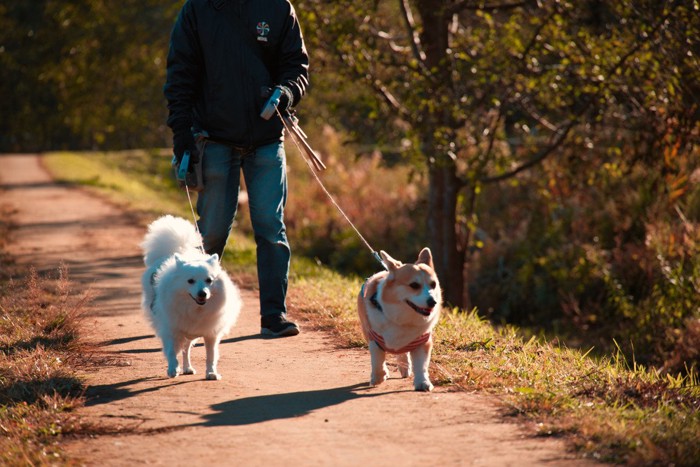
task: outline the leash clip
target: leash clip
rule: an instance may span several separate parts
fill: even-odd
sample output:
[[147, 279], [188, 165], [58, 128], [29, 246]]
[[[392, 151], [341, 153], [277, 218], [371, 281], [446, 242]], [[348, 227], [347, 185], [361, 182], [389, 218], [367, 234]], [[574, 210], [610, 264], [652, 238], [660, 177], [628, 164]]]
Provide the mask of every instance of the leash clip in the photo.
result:
[[377, 251], [372, 251], [372, 255], [382, 266], [386, 271], [389, 271], [389, 269], [382, 259]]

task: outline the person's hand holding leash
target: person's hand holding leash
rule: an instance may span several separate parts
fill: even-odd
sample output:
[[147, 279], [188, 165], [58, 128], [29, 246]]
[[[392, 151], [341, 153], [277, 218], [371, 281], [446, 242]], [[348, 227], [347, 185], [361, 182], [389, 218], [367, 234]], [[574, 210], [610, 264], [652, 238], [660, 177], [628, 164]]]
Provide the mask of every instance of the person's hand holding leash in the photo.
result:
[[172, 164], [175, 171], [176, 180], [181, 188], [188, 187], [196, 191], [200, 191], [203, 187], [203, 182], [201, 174], [201, 169], [199, 153], [193, 134], [188, 126], [183, 125], [174, 130], [173, 141], [173, 156]]
[[178, 165], [179, 165], [182, 160], [183, 156], [186, 151], [189, 151], [191, 158], [191, 163], [198, 161], [199, 157], [194, 138], [189, 125], [182, 125], [173, 130], [173, 152]]
[[285, 86], [279, 85], [269, 90], [270, 96], [264, 106], [260, 115], [262, 119], [269, 120], [276, 112], [277, 109], [285, 115], [290, 108], [293, 101], [293, 96], [291, 90]]

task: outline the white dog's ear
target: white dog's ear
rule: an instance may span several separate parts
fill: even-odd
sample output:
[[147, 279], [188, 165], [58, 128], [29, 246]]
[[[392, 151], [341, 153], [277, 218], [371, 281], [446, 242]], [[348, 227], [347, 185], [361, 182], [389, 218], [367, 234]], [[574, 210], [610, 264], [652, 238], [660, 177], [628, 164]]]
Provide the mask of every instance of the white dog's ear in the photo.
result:
[[211, 254], [207, 261], [211, 266], [216, 265], [219, 261], [219, 257], [217, 253]]
[[180, 254], [176, 253], [175, 255], [174, 253], [174, 258], [176, 262], [177, 265], [181, 265], [185, 262]]
[[431, 268], [435, 268], [433, 266], [433, 260], [431, 250], [426, 247], [421, 250], [421, 251], [418, 256], [417, 264], [421, 263], [426, 264]]
[[402, 263], [398, 261], [393, 258], [388, 254], [384, 251], [382, 250], [381, 249], [380, 254], [385, 264], [389, 269], [390, 273], [402, 266]]

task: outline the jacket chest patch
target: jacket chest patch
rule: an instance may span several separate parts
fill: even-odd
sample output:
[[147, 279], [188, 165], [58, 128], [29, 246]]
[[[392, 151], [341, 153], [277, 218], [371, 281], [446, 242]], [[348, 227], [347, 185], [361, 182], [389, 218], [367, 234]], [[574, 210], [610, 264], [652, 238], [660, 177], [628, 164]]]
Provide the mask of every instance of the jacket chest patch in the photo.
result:
[[258, 41], [263, 42], [268, 42], [268, 36], [270, 32], [270, 28], [269, 24], [265, 21], [261, 21], [257, 23], [256, 29], [257, 35], [256, 37]]

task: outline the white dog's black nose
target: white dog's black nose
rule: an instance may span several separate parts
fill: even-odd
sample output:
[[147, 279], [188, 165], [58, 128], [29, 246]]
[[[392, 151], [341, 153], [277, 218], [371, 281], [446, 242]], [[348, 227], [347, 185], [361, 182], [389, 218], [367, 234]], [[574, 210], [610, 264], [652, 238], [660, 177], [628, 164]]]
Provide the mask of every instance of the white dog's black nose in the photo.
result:
[[430, 308], [434, 308], [437, 304], [436, 300], [432, 297], [430, 297], [427, 301], [427, 307]]

